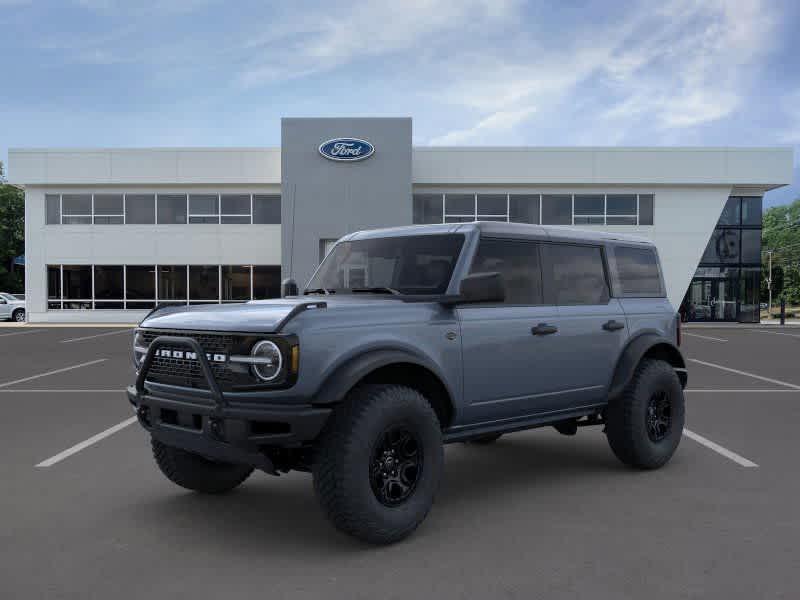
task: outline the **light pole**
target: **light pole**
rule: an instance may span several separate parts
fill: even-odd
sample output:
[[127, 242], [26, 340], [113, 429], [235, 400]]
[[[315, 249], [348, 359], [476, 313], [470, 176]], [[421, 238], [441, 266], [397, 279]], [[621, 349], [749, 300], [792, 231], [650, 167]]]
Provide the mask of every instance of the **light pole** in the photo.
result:
[[768, 303], [768, 314], [767, 318], [769, 319], [771, 315], [772, 295], [772, 257], [773, 251], [771, 250], [767, 250], [769, 266], [768, 269], [769, 273], [768, 278], [768, 296], [769, 294]]

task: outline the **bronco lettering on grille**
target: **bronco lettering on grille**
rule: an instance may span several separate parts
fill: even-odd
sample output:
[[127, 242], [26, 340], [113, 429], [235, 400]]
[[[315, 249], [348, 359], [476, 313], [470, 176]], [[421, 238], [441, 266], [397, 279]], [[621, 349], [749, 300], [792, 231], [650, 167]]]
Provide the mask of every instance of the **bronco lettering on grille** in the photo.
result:
[[[163, 348], [156, 350], [155, 355], [159, 357], [186, 360], [197, 360], [197, 356], [196, 352], [169, 349], [167, 348]], [[227, 354], [206, 353], [206, 357], [209, 362], [223, 363], [227, 361]]]

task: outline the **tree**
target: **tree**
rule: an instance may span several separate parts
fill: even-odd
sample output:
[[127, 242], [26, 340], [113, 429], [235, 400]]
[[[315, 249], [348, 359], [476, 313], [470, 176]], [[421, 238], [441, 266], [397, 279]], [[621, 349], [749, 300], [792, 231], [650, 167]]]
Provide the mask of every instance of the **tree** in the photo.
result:
[[22, 293], [24, 289], [24, 279], [21, 270], [14, 265], [14, 259], [24, 253], [24, 192], [17, 187], [7, 183], [4, 173], [3, 163], [0, 161], [0, 290], [12, 293]]
[[766, 300], [767, 287], [766, 282], [769, 275], [769, 261], [766, 251], [772, 251], [773, 300], [785, 296], [787, 303], [795, 305], [800, 304], [800, 197], [789, 205], [772, 207], [763, 214], [762, 249], [765, 253], [762, 263], [762, 300]]

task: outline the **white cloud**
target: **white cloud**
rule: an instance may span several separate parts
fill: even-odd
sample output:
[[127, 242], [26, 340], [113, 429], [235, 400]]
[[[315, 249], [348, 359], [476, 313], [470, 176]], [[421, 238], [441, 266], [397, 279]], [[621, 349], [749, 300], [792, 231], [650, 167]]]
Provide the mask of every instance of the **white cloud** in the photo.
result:
[[519, 110], [507, 111], [498, 111], [481, 120], [474, 126], [468, 129], [456, 130], [430, 140], [430, 144], [435, 145], [456, 145], [473, 139], [480, 136], [484, 132], [489, 132], [493, 133], [507, 131], [512, 129], [529, 118], [536, 111], [535, 107], [528, 107]]

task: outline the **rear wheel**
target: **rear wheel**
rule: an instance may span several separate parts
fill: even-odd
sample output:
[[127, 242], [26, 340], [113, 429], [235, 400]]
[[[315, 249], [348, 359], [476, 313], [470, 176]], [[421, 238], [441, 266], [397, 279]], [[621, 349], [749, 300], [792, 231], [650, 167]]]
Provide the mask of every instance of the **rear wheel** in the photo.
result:
[[429, 512], [439, 485], [443, 464], [443, 450], [439, 420], [427, 400], [416, 390], [401, 385], [366, 385], [355, 388], [334, 411], [317, 445], [313, 470], [315, 491], [322, 507], [329, 519], [341, 531], [370, 543], [385, 544], [399, 541], [413, 532]]
[[213, 461], [196, 454], [177, 448], [166, 445], [155, 439], [151, 439], [153, 454], [157, 464], [164, 475], [172, 482], [182, 487], [199, 492], [216, 494], [230, 491], [246, 480], [254, 469], [248, 466]]
[[684, 398], [680, 382], [672, 366], [663, 361], [646, 359], [639, 364], [630, 383], [621, 395], [609, 402], [606, 415], [606, 432], [609, 443], [614, 453], [624, 464], [643, 469], [654, 469], [663, 466], [673, 455], [681, 440], [685, 417]]
[[25, 310], [23, 309], [17, 309], [13, 312], [12, 319], [13, 321], [18, 322], [24, 322], [25, 320]]

